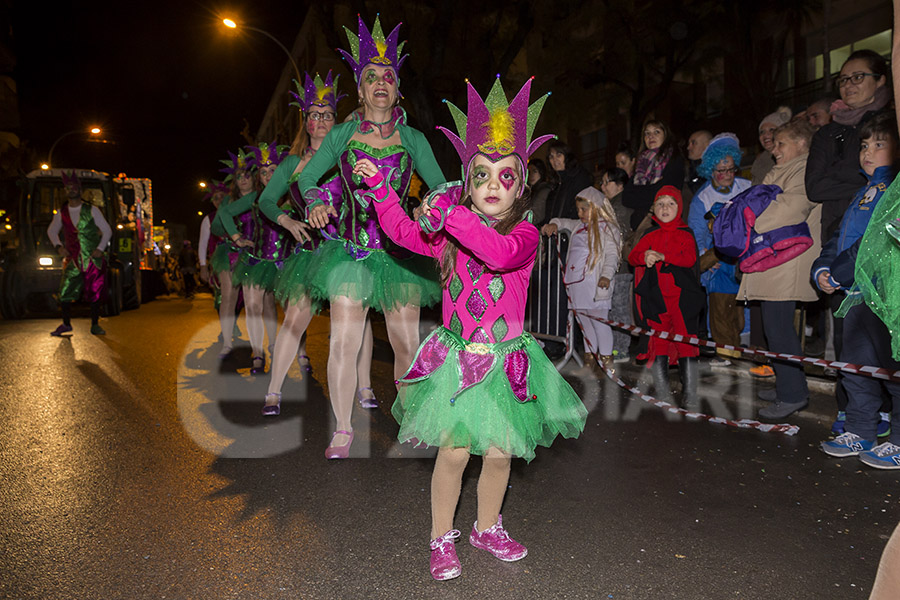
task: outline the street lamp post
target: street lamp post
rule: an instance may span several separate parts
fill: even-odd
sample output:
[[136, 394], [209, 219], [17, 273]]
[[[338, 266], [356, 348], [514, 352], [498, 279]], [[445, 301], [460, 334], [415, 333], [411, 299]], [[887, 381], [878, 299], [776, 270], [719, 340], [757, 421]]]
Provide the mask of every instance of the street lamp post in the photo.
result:
[[[280, 41], [271, 34], [264, 30], [255, 27], [244, 25], [240, 25], [241, 28], [256, 32], [264, 35], [276, 43], [287, 56], [292, 66], [295, 73], [296, 80], [302, 83], [300, 72], [292, 54]], [[237, 29], [238, 27], [237, 23], [233, 20], [225, 17], [222, 21], [225, 26], [232, 29]]]
[[[46, 163], [50, 168], [53, 165], [52, 160], [52, 156], [55, 149], [59, 142], [67, 136], [79, 133], [83, 133], [85, 131], [82, 129], [77, 129], [65, 133], [60, 136], [56, 139], [52, 145], [48, 154], [48, 158]], [[97, 127], [92, 127], [89, 131], [90, 134], [95, 135], [101, 133], [101, 129]]]

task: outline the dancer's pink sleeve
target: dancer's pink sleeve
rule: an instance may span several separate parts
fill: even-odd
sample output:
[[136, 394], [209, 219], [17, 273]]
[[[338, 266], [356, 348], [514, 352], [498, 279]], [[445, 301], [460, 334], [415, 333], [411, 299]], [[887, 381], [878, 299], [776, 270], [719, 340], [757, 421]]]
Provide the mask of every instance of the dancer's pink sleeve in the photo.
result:
[[539, 243], [540, 235], [537, 228], [530, 223], [524, 221], [515, 226], [509, 234], [503, 235], [484, 223], [479, 215], [462, 206], [457, 206], [447, 217], [444, 230], [451, 235], [489, 269], [496, 272], [514, 271], [526, 266], [534, 260]]
[[[408, 216], [401, 206], [399, 198], [393, 188], [389, 185], [385, 185], [374, 191], [375, 199], [373, 203], [378, 217], [380, 226], [392, 241], [415, 253], [436, 258], [440, 256], [446, 241], [441, 234], [426, 234], [417, 223]], [[364, 178], [370, 188], [377, 188], [383, 181], [383, 177], [379, 174], [373, 177]]]

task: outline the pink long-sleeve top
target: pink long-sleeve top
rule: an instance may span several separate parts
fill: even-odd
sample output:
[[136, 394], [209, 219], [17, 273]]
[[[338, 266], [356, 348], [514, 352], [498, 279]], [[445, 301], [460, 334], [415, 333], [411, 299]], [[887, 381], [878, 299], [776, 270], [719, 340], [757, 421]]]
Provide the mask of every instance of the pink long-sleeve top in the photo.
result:
[[[442, 313], [443, 325], [469, 341], [494, 343], [516, 338], [522, 334], [528, 286], [539, 243], [539, 231], [530, 222], [519, 222], [507, 236], [497, 233], [483, 217], [462, 206], [457, 206], [450, 211], [441, 231], [426, 234], [404, 211], [394, 190], [388, 185], [376, 191], [375, 209], [382, 228], [394, 242], [416, 253], [432, 257], [439, 261], [451, 236], [459, 247], [453, 276], [443, 290]], [[455, 205], [460, 197], [463, 186], [457, 185], [446, 190]], [[365, 179], [371, 188], [382, 182], [381, 175]]]

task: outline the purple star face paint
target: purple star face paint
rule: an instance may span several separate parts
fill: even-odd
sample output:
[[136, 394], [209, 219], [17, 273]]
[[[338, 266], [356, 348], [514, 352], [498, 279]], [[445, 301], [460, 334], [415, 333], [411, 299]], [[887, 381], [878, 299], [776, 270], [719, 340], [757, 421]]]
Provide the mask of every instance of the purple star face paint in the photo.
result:
[[486, 156], [480, 154], [475, 157], [470, 172], [470, 189], [473, 205], [475, 211], [492, 218], [502, 218], [510, 209], [514, 203], [520, 187], [520, 178], [518, 174], [521, 169], [517, 156], [508, 156], [495, 162]]

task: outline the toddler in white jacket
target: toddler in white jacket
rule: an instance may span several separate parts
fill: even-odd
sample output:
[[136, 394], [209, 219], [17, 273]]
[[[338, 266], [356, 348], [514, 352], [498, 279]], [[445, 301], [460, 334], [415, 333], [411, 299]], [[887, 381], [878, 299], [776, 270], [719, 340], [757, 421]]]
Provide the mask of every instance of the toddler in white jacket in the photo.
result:
[[593, 372], [594, 360], [591, 353], [598, 352], [603, 368], [612, 367], [612, 331], [609, 326], [589, 317], [607, 318], [610, 311], [615, 280], [614, 276], [618, 268], [622, 243], [620, 230], [613, 207], [601, 192], [592, 187], [587, 187], [575, 197], [579, 220], [554, 218], [542, 228], [542, 234], [553, 235], [559, 230], [568, 230], [571, 236], [565, 266], [564, 280], [569, 300], [568, 308], [577, 312], [576, 316], [584, 332], [586, 372]]

